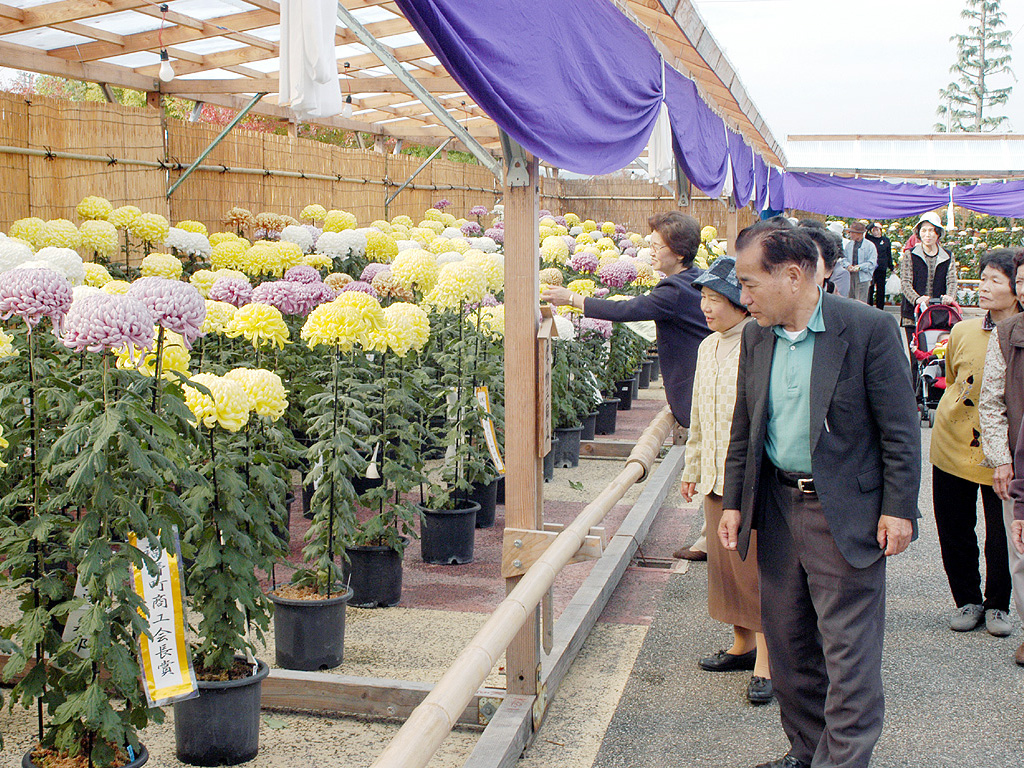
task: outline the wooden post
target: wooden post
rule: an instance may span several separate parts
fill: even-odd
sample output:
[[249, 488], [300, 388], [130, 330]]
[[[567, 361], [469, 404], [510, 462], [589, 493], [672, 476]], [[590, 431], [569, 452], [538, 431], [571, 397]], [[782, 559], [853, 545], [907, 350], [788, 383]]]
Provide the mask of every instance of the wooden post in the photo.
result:
[[[505, 253], [505, 302], [506, 312], [505, 359], [506, 423], [515, 427], [506, 429], [506, 527], [539, 530], [542, 525], [543, 483], [542, 461], [537, 440], [537, 334], [539, 327], [539, 225], [539, 171], [537, 159], [526, 154], [526, 170], [530, 178], [526, 186], [510, 186], [507, 172], [504, 193]], [[536, 695], [539, 658], [539, 628], [538, 613], [535, 609], [506, 651], [507, 691], [512, 694]], [[506, 578], [507, 593], [515, 587], [521, 577]]]
[[148, 107], [155, 108], [161, 108], [162, 104], [161, 99], [161, 93], [157, 91], [148, 91], [146, 94], [146, 102]]
[[382, 135], [374, 135], [374, 151], [378, 153], [385, 153], [385, 137]]
[[739, 224], [738, 211], [733, 201], [730, 200], [727, 211], [726, 221], [727, 223], [726, 229], [727, 239], [727, 254], [735, 258], [736, 254], [736, 241], [739, 231]]

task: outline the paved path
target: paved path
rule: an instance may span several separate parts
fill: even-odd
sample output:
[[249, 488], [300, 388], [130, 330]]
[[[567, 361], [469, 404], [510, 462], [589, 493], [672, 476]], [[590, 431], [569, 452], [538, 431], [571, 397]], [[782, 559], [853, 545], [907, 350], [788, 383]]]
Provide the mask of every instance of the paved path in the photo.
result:
[[[920, 538], [907, 552], [891, 561], [884, 669], [887, 700], [885, 727], [872, 764], [876, 768], [938, 768], [944, 766], [1024, 766], [1024, 670], [1014, 665], [1012, 655], [1022, 638], [1020, 628], [1008, 639], [993, 638], [982, 630], [964, 635], [951, 633], [945, 619], [953, 606], [941, 566], [931, 507], [930, 466], [926, 463], [920, 505], [923, 515]], [[746, 703], [745, 688], [749, 673], [704, 673], [695, 663], [700, 656], [731, 644], [730, 630], [708, 618], [706, 610], [706, 570], [697, 563], [686, 572], [669, 576], [629, 679], [593, 764], [594, 768], [726, 768], [751, 766], [784, 753], [788, 745], [780, 728], [777, 704], [756, 708]], [[929, 433], [925, 428], [923, 436], [926, 456]]]

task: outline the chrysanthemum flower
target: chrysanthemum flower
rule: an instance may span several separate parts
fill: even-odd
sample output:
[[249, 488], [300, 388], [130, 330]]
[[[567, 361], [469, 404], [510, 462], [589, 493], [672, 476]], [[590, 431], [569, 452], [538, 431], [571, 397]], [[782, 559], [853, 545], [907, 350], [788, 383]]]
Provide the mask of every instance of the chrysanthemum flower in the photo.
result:
[[75, 249], [80, 246], [81, 238], [77, 227], [67, 219], [58, 218], [47, 221], [39, 234], [38, 245], [45, 247], [51, 247]]
[[439, 270], [434, 254], [422, 249], [410, 249], [399, 254], [391, 264], [391, 273], [405, 288], [425, 295], [432, 291], [437, 281]]
[[71, 282], [72, 286], [82, 285], [85, 280], [85, 270], [82, 258], [77, 251], [69, 248], [46, 247], [39, 250], [35, 255], [31, 264], [44, 265], [61, 274]]
[[488, 210], [486, 206], [480, 205], [473, 205], [469, 210], [469, 215], [478, 216], [483, 216], [488, 214]]
[[567, 287], [571, 291], [585, 297], [594, 297], [597, 286], [594, 281], [590, 279], [582, 278], [570, 282]]
[[417, 226], [418, 229], [428, 230], [436, 236], [441, 234], [444, 230], [445, 226], [441, 221], [429, 219], [423, 219]]
[[56, 330], [60, 330], [64, 318], [73, 301], [72, 285], [64, 276], [54, 270], [47, 268], [21, 268], [0, 273], [0, 319], [5, 320], [13, 316], [21, 317], [32, 330], [45, 317], [49, 317]]
[[14, 268], [26, 262], [33, 261], [35, 257], [31, 247], [23, 240], [12, 237], [0, 237], [0, 272], [6, 271]]
[[350, 230], [339, 232], [324, 231], [317, 241], [316, 248], [317, 252], [339, 260], [343, 260], [354, 257], [361, 257], [365, 254], [367, 239], [363, 233]]
[[253, 225], [254, 219], [252, 212], [247, 209], [236, 206], [230, 209], [225, 215], [222, 223], [238, 228], [247, 228]]
[[209, 297], [209, 292], [217, 278], [216, 274], [213, 270], [201, 269], [193, 273], [189, 278], [189, 282], [196, 287], [200, 294], [204, 299]]
[[435, 287], [425, 299], [426, 303], [439, 309], [457, 309], [465, 303], [472, 303], [481, 301], [487, 291], [487, 278], [479, 267], [463, 262], [455, 262], [441, 266]]
[[297, 265], [287, 270], [284, 276], [284, 280], [308, 284], [324, 282], [317, 270], [307, 265]]
[[325, 254], [315, 253], [308, 253], [303, 256], [302, 260], [302, 264], [313, 268], [317, 270], [329, 268], [332, 265], [333, 259]]
[[371, 230], [366, 233], [366, 242], [365, 256], [370, 261], [385, 263], [389, 263], [397, 256], [398, 252], [397, 244], [393, 237], [385, 233], [374, 230]]
[[121, 348], [130, 345], [140, 349], [149, 347], [153, 337], [153, 318], [147, 307], [141, 302], [129, 296], [98, 293], [74, 301], [65, 319], [65, 331], [62, 338], [64, 346], [77, 352], [85, 351], [98, 352]]
[[590, 219], [587, 219], [580, 223], [584, 232], [593, 232], [598, 229], [598, 227], [595, 221]]
[[152, 253], [143, 258], [140, 268], [141, 275], [145, 277], [158, 277], [170, 280], [177, 280], [183, 272], [183, 267], [179, 259], [167, 253]]
[[470, 238], [470, 243], [473, 249], [477, 249], [485, 253], [496, 254], [499, 250], [499, 246], [492, 238], [485, 236], [479, 237]]
[[208, 230], [205, 224], [201, 222], [193, 220], [184, 220], [178, 222], [175, 226], [175, 228], [186, 231], [203, 235], [204, 237], [208, 235]]
[[505, 328], [505, 308], [503, 304], [495, 306], [485, 306], [480, 309], [480, 320], [481, 330], [487, 333], [494, 339], [498, 339], [504, 336]]
[[170, 280], [158, 277], [141, 277], [133, 283], [128, 295], [139, 300], [147, 306], [152, 314], [155, 323], [182, 336], [186, 347], [190, 349], [195, 339], [199, 337], [206, 312], [205, 300], [193, 285], [175, 280]]
[[101, 288], [113, 279], [108, 271], [103, 265], [91, 262], [87, 262], [82, 265], [85, 271], [85, 284], [97, 288]]
[[[365, 347], [371, 338], [380, 332], [387, 325], [383, 310], [373, 298], [359, 291], [340, 295], [335, 301], [320, 305], [309, 315], [300, 332], [300, 336], [312, 348], [321, 345], [336, 347], [348, 353], [357, 344]], [[369, 303], [356, 303], [364, 299]]]
[[314, 236], [308, 227], [291, 225], [284, 228], [281, 232], [281, 241], [294, 243], [299, 247], [303, 254], [307, 253], [313, 249], [314, 243]]
[[131, 283], [120, 280], [110, 280], [103, 285], [101, 289], [104, 292], [111, 295], [122, 295], [127, 294], [131, 287]]
[[287, 280], [278, 280], [263, 283], [255, 287], [252, 292], [251, 301], [264, 304], [268, 304], [276, 308], [284, 315], [300, 315], [300, 302], [299, 289], [306, 284]]
[[303, 249], [296, 243], [289, 241], [279, 241], [273, 245], [277, 253], [280, 272], [276, 273], [279, 277], [295, 266], [302, 264], [304, 255]]
[[614, 241], [609, 237], [602, 237], [597, 240], [595, 244], [600, 251], [609, 250], [618, 250], [618, 249]]
[[76, 211], [79, 217], [84, 220], [107, 220], [113, 211], [113, 205], [105, 198], [97, 196], [87, 196], [80, 201], [76, 208]]
[[9, 238], [17, 238], [31, 244], [38, 246], [46, 222], [37, 217], [27, 217], [13, 221], [8, 233]]
[[389, 264], [370, 262], [363, 270], [359, 279], [360, 280], [371, 284], [375, 276], [381, 272], [390, 270]]
[[115, 209], [108, 218], [108, 221], [118, 229], [125, 230], [129, 229], [133, 223], [142, 213], [138, 207], [131, 205], [126, 205]]
[[423, 348], [429, 339], [430, 331], [430, 322], [427, 313], [419, 307], [413, 304], [405, 302], [400, 302], [391, 305], [384, 310], [387, 322], [388, 348], [400, 357], [405, 357], [409, 351], [418, 351]]
[[708, 225], [702, 228], [700, 234], [702, 242], [708, 242], [712, 240], [717, 239], [718, 235], [717, 229], [714, 226]]
[[584, 339], [589, 335], [593, 335], [605, 340], [611, 337], [613, 326], [611, 321], [582, 317], [577, 320], [578, 326], [578, 335]]
[[391, 221], [392, 225], [399, 225], [407, 227], [412, 227], [414, 224], [413, 220], [407, 215], [403, 215], [394, 216]]
[[296, 283], [298, 301], [296, 314], [300, 316], [306, 316], [319, 305], [333, 301], [339, 293], [324, 283], [312, 283], [306, 284]]
[[596, 255], [587, 251], [581, 251], [573, 254], [569, 261], [570, 268], [577, 272], [587, 274], [591, 274], [597, 271], [598, 267], [598, 259]]
[[13, 346], [13, 337], [6, 334], [2, 328], [0, 328], [0, 359], [19, 355], [19, 351]]
[[247, 395], [251, 410], [259, 416], [268, 418], [273, 421], [278, 420], [284, 413], [288, 405], [287, 396], [280, 376], [270, 371], [263, 369], [235, 368], [224, 375], [225, 379], [239, 383]]
[[312, 222], [313, 221], [321, 221], [326, 217], [327, 212], [323, 205], [316, 204], [311, 204], [304, 207], [300, 214], [300, 220]]
[[378, 297], [384, 297], [397, 298], [404, 302], [415, 302], [415, 296], [412, 291], [406, 288], [394, 277], [389, 269], [385, 269], [377, 274], [371, 283]]
[[143, 241], [152, 244], [161, 243], [166, 239], [169, 229], [169, 223], [165, 217], [156, 213], [142, 213], [130, 223], [128, 228], [131, 234]]
[[242, 336], [256, 347], [266, 344], [275, 345], [281, 350], [287, 342], [289, 334], [280, 310], [268, 304], [253, 302], [238, 309], [225, 331], [225, 335], [232, 338]]
[[541, 282], [551, 286], [562, 286], [564, 281], [564, 277], [560, 269], [554, 268], [546, 268], [540, 270], [539, 276]]
[[118, 251], [118, 236], [116, 228], [107, 220], [88, 220], [83, 222], [79, 230], [81, 247], [87, 250], [96, 252], [103, 255], [110, 256]]
[[225, 301], [237, 307], [243, 306], [251, 300], [253, 288], [250, 282], [246, 279], [226, 277], [216, 279], [210, 290], [208, 298], [219, 301]]
[[644, 263], [635, 261], [634, 264], [637, 271], [637, 275], [632, 284], [639, 287], [654, 287], [659, 281], [655, 271], [651, 266]]
[[236, 307], [228, 302], [217, 301], [206, 299], [206, 315], [201, 330], [204, 335], [212, 333], [220, 334], [224, 332], [230, 323], [236, 311]]
[[213, 269], [229, 268], [238, 269], [245, 264], [246, 254], [249, 248], [242, 240], [236, 239], [225, 240], [212, 247], [210, 260]]
[[[158, 335], [159, 327], [152, 328], [151, 342], [147, 345], [152, 349], [141, 349], [131, 345], [114, 350], [117, 359], [116, 364], [119, 369], [136, 370], [144, 376], [151, 377], [155, 375], [157, 359], [155, 341]], [[162, 377], [166, 379], [174, 379], [174, 373], [188, 374], [191, 358], [183, 338], [178, 334], [165, 328], [161, 359], [161, 367]]]
[[345, 273], [334, 273], [327, 275], [324, 279], [324, 283], [338, 294], [344, 286], [353, 281], [353, 278], [349, 275]]
[[602, 283], [607, 286], [614, 288], [620, 288], [624, 287], [636, 279], [637, 271], [636, 263], [631, 260], [617, 259], [600, 268], [598, 275]]
[[323, 218], [324, 222], [323, 229], [327, 232], [339, 232], [344, 230], [355, 229], [358, 225], [358, 221], [354, 214], [341, 210], [329, 210]]
[[183, 388], [186, 403], [199, 423], [211, 429], [217, 425], [230, 432], [237, 432], [248, 423], [251, 408], [248, 395], [240, 382], [208, 373], [198, 373], [190, 379], [204, 387], [212, 394], [208, 395], [186, 384]]
[[342, 293], [355, 291], [367, 294], [376, 299], [378, 296], [376, 291], [371, 284], [361, 280], [357, 280], [346, 284], [342, 289]]
[[224, 242], [232, 240], [237, 241], [241, 241], [241, 239], [235, 232], [217, 232], [208, 236], [209, 243], [214, 247]]
[[164, 246], [177, 254], [207, 259], [211, 257], [212, 247], [205, 233], [187, 230], [176, 227], [170, 227], [164, 241]]
[[540, 250], [542, 261], [548, 264], [560, 265], [565, 264], [569, 256], [569, 248], [561, 236], [553, 235], [544, 239]]

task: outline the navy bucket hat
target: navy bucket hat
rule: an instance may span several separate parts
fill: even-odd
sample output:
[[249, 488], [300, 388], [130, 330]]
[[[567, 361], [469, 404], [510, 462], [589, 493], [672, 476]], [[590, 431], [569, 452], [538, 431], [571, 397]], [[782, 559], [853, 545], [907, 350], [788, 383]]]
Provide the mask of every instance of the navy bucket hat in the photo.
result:
[[721, 256], [713, 262], [706, 271], [693, 280], [694, 287], [706, 287], [721, 294], [738, 307], [745, 308], [741, 301], [741, 288], [735, 270], [735, 259], [728, 256]]

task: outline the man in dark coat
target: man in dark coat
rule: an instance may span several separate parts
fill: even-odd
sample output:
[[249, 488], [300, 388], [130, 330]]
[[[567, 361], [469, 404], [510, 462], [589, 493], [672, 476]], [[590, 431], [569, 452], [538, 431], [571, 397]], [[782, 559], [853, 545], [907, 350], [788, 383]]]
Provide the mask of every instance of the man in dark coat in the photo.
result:
[[874, 244], [877, 252], [877, 261], [869, 291], [867, 303], [880, 309], [884, 309], [885, 301], [885, 285], [888, 274], [893, 267], [891, 241], [884, 233], [882, 226], [879, 222], [875, 222], [870, 227], [865, 238]]
[[752, 527], [756, 528], [763, 624], [783, 726], [792, 746], [786, 756], [758, 768], [866, 768], [882, 727], [884, 704], [881, 669], [884, 622], [886, 557], [903, 552], [914, 535], [921, 464], [921, 442], [915, 396], [896, 319], [867, 305], [822, 292], [814, 280], [819, 255], [812, 240], [799, 229], [767, 231], [757, 224], [742, 232], [737, 242], [737, 275], [743, 287], [742, 298], [756, 322], [744, 328], [737, 381], [737, 396], [726, 466], [722, 521], [718, 533], [725, 547], [745, 557]]

